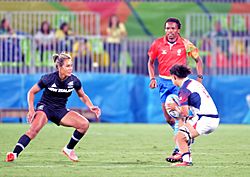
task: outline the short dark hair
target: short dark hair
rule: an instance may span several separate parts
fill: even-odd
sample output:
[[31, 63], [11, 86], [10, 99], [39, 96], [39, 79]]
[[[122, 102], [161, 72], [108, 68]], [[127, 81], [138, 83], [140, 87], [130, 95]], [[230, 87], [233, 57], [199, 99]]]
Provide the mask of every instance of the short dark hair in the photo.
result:
[[177, 18], [176, 18], [170, 17], [172, 18], [168, 18], [165, 22], [164, 27], [165, 30], [166, 24], [166, 23], [171, 22], [173, 22], [177, 24], [178, 29], [181, 29], [181, 23], [179, 19]]
[[60, 26], [60, 30], [63, 30], [64, 27], [69, 25], [68, 24], [67, 22], [63, 22]]
[[172, 68], [171, 66], [170, 73], [171, 75], [175, 75], [179, 78], [184, 78], [188, 76], [190, 73], [191, 75], [191, 69], [183, 65], [179, 65], [178, 64], [174, 65]]

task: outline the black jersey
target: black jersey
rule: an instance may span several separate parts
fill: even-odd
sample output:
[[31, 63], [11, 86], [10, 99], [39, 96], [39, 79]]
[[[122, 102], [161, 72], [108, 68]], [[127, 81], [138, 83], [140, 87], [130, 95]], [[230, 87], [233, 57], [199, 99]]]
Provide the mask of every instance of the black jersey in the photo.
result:
[[67, 78], [65, 80], [61, 81], [58, 71], [53, 73], [43, 75], [38, 83], [38, 85], [41, 89], [45, 89], [41, 98], [40, 103], [50, 106], [54, 108], [62, 108], [66, 107], [66, 105], [68, 98], [72, 93], [74, 89], [77, 91], [82, 88], [81, 87], [81, 83], [79, 79], [75, 76], [73, 74]]

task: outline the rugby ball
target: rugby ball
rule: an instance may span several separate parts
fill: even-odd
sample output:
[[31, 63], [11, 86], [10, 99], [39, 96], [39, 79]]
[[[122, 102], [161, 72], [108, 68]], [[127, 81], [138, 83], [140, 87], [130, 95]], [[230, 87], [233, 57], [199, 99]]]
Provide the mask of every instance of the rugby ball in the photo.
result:
[[180, 113], [178, 111], [169, 109], [168, 106], [169, 103], [173, 103], [177, 106], [181, 105], [180, 104], [178, 96], [174, 94], [171, 94], [167, 96], [165, 103], [165, 107], [168, 114], [173, 118], [175, 118], [175, 119], [180, 117]]

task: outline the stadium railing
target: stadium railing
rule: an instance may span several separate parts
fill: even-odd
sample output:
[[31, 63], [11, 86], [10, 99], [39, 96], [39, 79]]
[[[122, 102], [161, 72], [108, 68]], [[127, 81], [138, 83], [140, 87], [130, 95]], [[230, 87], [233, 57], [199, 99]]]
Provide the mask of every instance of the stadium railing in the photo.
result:
[[205, 65], [205, 73], [209, 74], [224, 75], [228, 74], [245, 75], [250, 73], [249, 69], [250, 57], [249, 49], [250, 23], [250, 14], [244, 13], [240, 14], [228, 13], [215, 13], [211, 14], [198, 13], [194, 14], [188, 14], [186, 17], [186, 37], [192, 41], [197, 45], [204, 60]]
[[232, 13], [214, 13], [210, 14], [200, 13], [192, 13], [186, 15], [186, 32], [185, 36], [188, 37], [206, 37], [212, 34], [213, 33], [219, 32], [221, 37], [224, 37], [221, 35], [230, 35], [233, 37], [242, 37], [249, 36], [250, 34], [250, 14], [248, 13], [236, 13], [238, 14]]
[[100, 35], [100, 14], [93, 12], [84, 11], [82, 12], [63, 12], [57, 11], [53, 12], [47, 11], [29, 11], [31, 12], [25, 11], [7, 11], [9, 12], [0, 11], [0, 20], [5, 18], [9, 21], [10, 25], [14, 31], [17, 35], [22, 34], [20, 35], [34, 34], [40, 30], [43, 21], [47, 21], [50, 23], [52, 30], [56, 30], [60, 28], [60, 25], [64, 22], [68, 23], [73, 34], [77, 35], [81, 34], [82, 35]]
[[[74, 62], [74, 72], [85, 72], [108, 73], [127, 73], [144, 75], [148, 75], [147, 66], [148, 59], [147, 52], [153, 40], [150, 38], [128, 38], [122, 41], [120, 48], [111, 48], [112, 46], [106, 44], [105, 37], [97, 36], [77, 36], [69, 38], [66, 40], [59, 40], [55, 39], [45, 44], [37, 45], [36, 40], [33, 36], [22, 36], [8, 37], [0, 37], [0, 74], [19, 73], [27, 74], [51, 72], [55, 70], [53, 61], [52, 60], [52, 55], [62, 51], [70, 53]], [[198, 48], [204, 64], [204, 74], [211, 75], [227, 75], [231, 74], [236, 75], [246, 75], [250, 74], [250, 37], [205, 37], [201, 38], [189, 38]], [[188, 59], [189, 65], [195, 69], [195, 64], [192, 59]]]
[[[18, 73], [22, 73], [26, 74], [51, 72], [55, 70], [52, 56], [54, 53], [67, 52], [71, 54], [74, 62], [74, 72], [107, 73], [120, 73], [127, 74], [127, 73], [144, 75], [148, 75], [147, 66], [148, 59], [147, 52], [153, 40], [150, 38], [128, 38], [122, 41], [120, 48], [113, 48], [105, 42], [105, 37], [95, 36], [77, 36], [71, 37], [66, 40], [60, 40], [54, 39], [49, 43], [37, 45], [36, 40], [33, 36], [23, 36], [7, 37], [2, 36], [0, 39], [0, 74]], [[250, 74], [250, 37], [205, 37], [201, 38], [189, 38], [198, 48], [204, 64], [204, 74], [211, 75], [245, 75]], [[189, 65], [195, 69], [195, 64], [192, 59], [188, 59]]]
[[147, 51], [152, 41], [152, 39], [133, 38], [124, 40], [119, 47], [114, 48], [112, 45], [108, 45], [105, 41], [105, 37], [95, 36], [76, 36], [67, 38], [67, 40], [60, 40], [55, 38], [50, 41], [38, 45], [37, 40], [32, 36], [0, 36], [0, 73], [22, 73], [26, 74], [50, 72], [54, 70], [54, 64], [52, 60], [52, 56], [54, 53], [67, 52], [71, 54], [74, 62], [74, 72], [87, 72], [110, 73], [130, 73], [147, 75]]
[[203, 38], [190, 38], [193, 43], [199, 48], [201, 58], [203, 59], [204, 69], [204, 73], [208, 75], [250, 75], [250, 37], [235, 37], [233, 38], [227, 37]]

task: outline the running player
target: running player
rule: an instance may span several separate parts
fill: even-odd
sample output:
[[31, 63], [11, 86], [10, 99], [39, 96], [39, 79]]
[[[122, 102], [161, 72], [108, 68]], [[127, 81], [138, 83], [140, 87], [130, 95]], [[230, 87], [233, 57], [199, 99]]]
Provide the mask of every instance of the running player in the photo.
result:
[[[66, 109], [66, 105], [68, 98], [72, 93], [75, 89], [80, 99], [80, 100], [86, 104], [90, 110], [96, 114], [98, 119], [102, 111], [96, 106], [94, 106], [89, 98], [84, 92], [82, 88], [80, 80], [72, 74], [72, 61], [71, 56], [65, 53], [61, 53], [53, 56], [53, 59], [56, 65], [58, 71], [48, 74], [42, 76], [39, 82], [30, 89], [28, 93], [28, 104], [29, 110], [27, 115], [28, 121], [31, 125], [28, 131], [22, 136], [21, 136], [12, 152], [7, 153], [6, 160], [8, 162], [14, 161], [30, 142], [33, 138], [34, 139], [39, 132], [49, 120], [53, 122], [58, 125], [76, 128], [68, 144], [63, 148], [63, 152], [70, 160], [74, 161], [78, 161], [78, 158], [74, 150], [75, 145], [77, 144], [87, 131], [89, 127], [89, 123], [87, 119], [83, 116], [74, 111]], [[36, 107], [36, 111], [34, 108], [34, 95], [44, 88], [43, 94]]]
[[[180, 112], [179, 126], [179, 130], [175, 138], [176, 144], [178, 145], [182, 158], [183, 162], [175, 164], [174, 166], [188, 166], [192, 165], [191, 153], [189, 149], [189, 145], [191, 145], [192, 139], [204, 134], [208, 134], [214, 131], [218, 127], [219, 123], [219, 118], [217, 109], [211, 97], [205, 88], [201, 83], [187, 77], [191, 73], [190, 69], [183, 65], [174, 65], [170, 70], [171, 78], [172, 76], [172, 81], [175, 86], [180, 87], [180, 90], [178, 94], [180, 102], [180, 107], [176, 108], [175, 106], [170, 104], [168, 105], [172, 110], [176, 110]], [[189, 110], [192, 110], [193, 116], [189, 118]]]
[[[193, 58], [196, 63], [196, 68], [198, 76], [197, 80], [201, 83], [203, 78], [202, 75], [202, 61], [198, 54], [198, 50], [189, 40], [185, 39], [180, 36], [181, 23], [180, 23], [179, 19], [173, 18], [168, 18], [164, 24], [165, 36], [155, 40], [152, 44], [148, 52], [149, 58], [148, 64], [148, 68], [150, 80], [150, 88], [153, 89], [159, 86], [160, 99], [162, 104], [162, 108], [165, 118], [168, 123], [174, 130], [175, 134], [177, 133], [178, 129], [178, 121], [175, 122], [175, 120], [169, 116], [165, 108], [165, 101], [168, 95], [173, 94], [178, 94], [178, 89], [171, 81], [170, 73], [169, 71], [172, 66], [176, 64], [181, 64], [186, 65], [187, 61], [187, 56]], [[176, 147], [170, 157], [165, 159], [169, 162], [176, 162], [177, 156], [180, 160], [181, 156], [178, 153], [178, 148]], [[156, 82], [154, 67], [154, 63], [157, 58], [158, 62], [159, 77]]]

